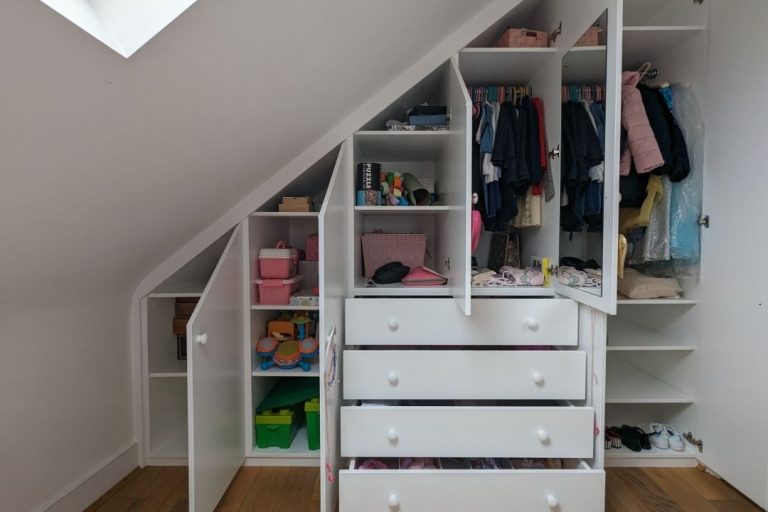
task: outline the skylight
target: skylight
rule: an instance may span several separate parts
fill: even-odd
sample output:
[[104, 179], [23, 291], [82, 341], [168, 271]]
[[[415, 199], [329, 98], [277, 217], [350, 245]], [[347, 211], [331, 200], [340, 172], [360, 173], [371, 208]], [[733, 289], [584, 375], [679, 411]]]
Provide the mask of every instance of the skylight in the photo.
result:
[[129, 57], [157, 34], [197, 0], [40, 0], [44, 3], [125, 58]]

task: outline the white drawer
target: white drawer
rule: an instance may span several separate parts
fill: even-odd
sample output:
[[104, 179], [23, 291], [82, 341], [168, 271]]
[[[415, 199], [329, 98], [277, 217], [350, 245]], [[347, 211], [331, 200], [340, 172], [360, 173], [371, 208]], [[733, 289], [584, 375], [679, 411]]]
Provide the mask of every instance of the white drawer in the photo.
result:
[[604, 512], [605, 475], [603, 471], [589, 469], [583, 462], [577, 470], [480, 470], [341, 470], [339, 481], [339, 512], [422, 512], [426, 511], [457, 512], [477, 511], [490, 512], [507, 512], [511, 511], [532, 512]]
[[546, 399], [583, 400], [586, 393], [586, 353], [578, 351], [450, 350], [345, 350], [344, 355], [344, 399]]
[[346, 344], [351, 345], [555, 345], [573, 346], [577, 344], [578, 330], [578, 307], [576, 302], [566, 299], [484, 299], [472, 300], [472, 316], [465, 316], [452, 299], [346, 299]]
[[426, 407], [349, 406], [341, 408], [341, 455], [345, 457], [369, 456], [376, 457], [510, 457], [536, 458], [572, 458], [587, 459], [593, 456], [594, 409], [584, 407]]

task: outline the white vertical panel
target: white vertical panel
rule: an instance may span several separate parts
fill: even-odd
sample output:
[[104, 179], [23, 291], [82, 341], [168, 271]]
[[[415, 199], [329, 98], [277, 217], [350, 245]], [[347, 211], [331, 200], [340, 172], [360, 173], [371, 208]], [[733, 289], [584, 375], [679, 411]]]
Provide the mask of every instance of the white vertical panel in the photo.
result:
[[243, 228], [239, 225], [233, 233], [217, 265], [187, 326], [189, 443], [189, 503], [191, 512], [208, 512], [214, 509], [244, 459], [245, 443], [243, 408], [245, 403], [243, 366], [244, 350], [243, 338], [244, 312], [243, 288], [246, 284], [243, 269]]
[[[321, 512], [335, 512], [338, 499], [339, 441], [339, 408], [341, 404], [340, 370], [343, 330], [344, 300], [350, 287], [348, 266], [350, 262], [344, 257], [351, 252], [350, 224], [353, 218], [348, 214], [353, 205], [351, 144], [348, 140], [341, 147], [333, 174], [319, 216], [320, 289], [321, 293], [319, 338], [321, 350], [320, 363], [321, 407], [321, 455]], [[336, 381], [331, 383], [330, 376], [336, 371]]]
[[[450, 114], [450, 136], [440, 163], [444, 167], [440, 171], [440, 193], [441, 203], [450, 206], [450, 212], [438, 219], [439, 223], [437, 242], [442, 247], [436, 252], [443, 258], [450, 258], [449, 264], [442, 268], [449, 274], [449, 285], [452, 295], [463, 312], [468, 316], [471, 312], [471, 247], [471, 196], [471, 102], [458, 67], [458, 56], [454, 56], [449, 63], [446, 97]], [[438, 262], [439, 267], [444, 262]]]

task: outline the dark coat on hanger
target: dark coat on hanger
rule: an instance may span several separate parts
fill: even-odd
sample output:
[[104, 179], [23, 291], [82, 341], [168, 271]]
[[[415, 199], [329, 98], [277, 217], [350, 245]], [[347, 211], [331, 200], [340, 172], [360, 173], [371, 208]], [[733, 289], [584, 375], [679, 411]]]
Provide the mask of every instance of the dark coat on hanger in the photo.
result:
[[664, 165], [654, 170], [654, 174], [668, 174], [673, 182], [680, 181], [689, 175], [690, 169], [685, 141], [674, 117], [667, 107], [664, 99], [658, 91], [642, 84], [638, 86], [649, 121], [663, 158]]

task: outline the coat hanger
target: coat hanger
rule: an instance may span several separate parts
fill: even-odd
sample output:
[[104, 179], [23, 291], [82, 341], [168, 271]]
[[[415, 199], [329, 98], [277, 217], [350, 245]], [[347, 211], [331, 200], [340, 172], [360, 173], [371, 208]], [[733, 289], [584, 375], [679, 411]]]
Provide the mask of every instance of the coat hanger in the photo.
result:
[[642, 80], [651, 68], [651, 62], [649, 61], [645, 61], [640, 67], [637, 71], [639, 74], [639, 79]]

